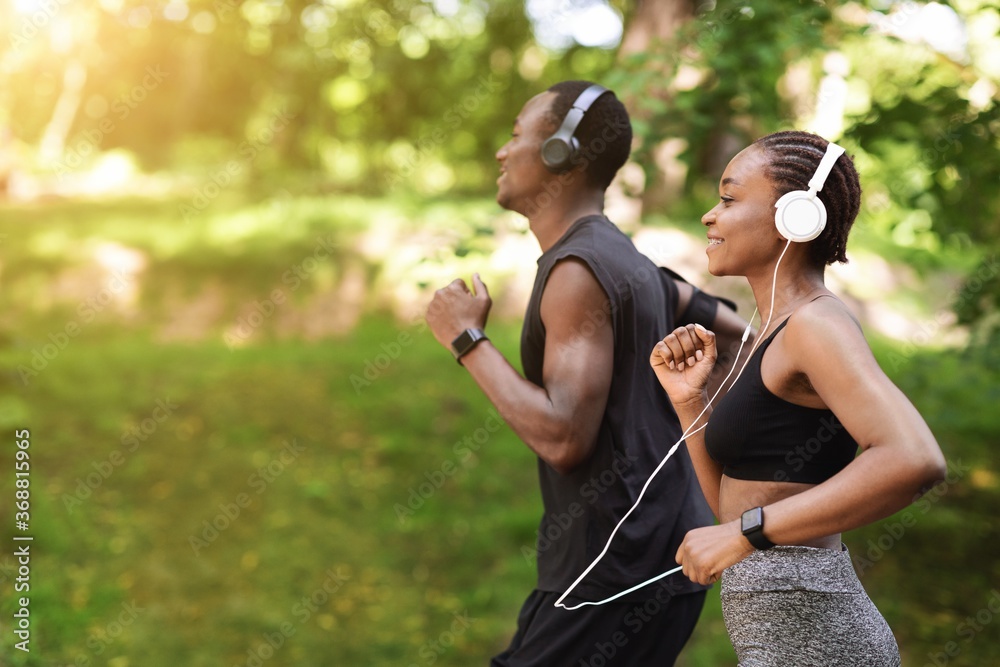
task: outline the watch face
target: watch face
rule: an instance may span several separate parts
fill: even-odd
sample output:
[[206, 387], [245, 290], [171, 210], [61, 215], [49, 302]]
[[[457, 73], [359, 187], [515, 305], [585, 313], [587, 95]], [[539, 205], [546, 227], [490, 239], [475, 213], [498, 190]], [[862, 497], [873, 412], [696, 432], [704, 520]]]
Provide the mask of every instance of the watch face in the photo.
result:
[[741, 529], [744, 533], [759, 527], [762, 523], [761, 518], [762, 512], [762, 508], [754, 508], [743, 513], [741, 517]]
[[472, 342], [472, 338], [468, 330], [461, 333], [453, 342], [453, 347], [459, 351], [464, 351]]
[[477, 342], [486, 338], [484, 332], [479, 329], [467, 329], [452, 341], [452, 350], [456, 357], [460, 357], [470, 350]]

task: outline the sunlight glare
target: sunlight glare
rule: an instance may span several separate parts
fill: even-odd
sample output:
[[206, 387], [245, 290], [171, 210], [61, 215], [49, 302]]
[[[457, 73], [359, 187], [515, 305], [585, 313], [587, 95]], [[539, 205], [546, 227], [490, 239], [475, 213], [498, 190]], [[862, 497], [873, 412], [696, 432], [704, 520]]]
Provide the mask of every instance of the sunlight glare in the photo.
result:
[[619, 44], [623, 33], [622, 16], [604, 0], [589, 0], [585, 2], [571, 3], [566, 0], [527, 0], [526, 10], [531, 20], [536, 38], [539, 44], [548, 49], [559, 51], [567, 49], [575, 43], [588, 47], [613, 48]]
[[908, 1], [895, 4], [888, 14], [877, 12], [871, 12], [870, 22], [877, 30], [911, 43], [922, 43], [958, 62], [966, 62], [968, 58], [968, 38], [965, 25], [954, 9], [936, 2], [924, 4]]

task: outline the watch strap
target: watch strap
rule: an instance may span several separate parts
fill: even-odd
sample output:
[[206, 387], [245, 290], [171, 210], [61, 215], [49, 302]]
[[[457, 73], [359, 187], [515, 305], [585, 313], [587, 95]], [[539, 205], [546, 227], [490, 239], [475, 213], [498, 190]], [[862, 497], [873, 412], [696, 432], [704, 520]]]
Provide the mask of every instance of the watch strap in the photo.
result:
[[776, 545], [766, 538], [763, 533], [762, 528], [759, 528], [744, 534], [748, 541], [758, 550], [768, 550]]
[[[741, 525], [742, 533], [750, 543], [754, 547], [759, 550], [766, 550], [776, 546], [763, 533], [764, 516], [762, 507], [756, 507], [746, 511], [741, 518]], [[747, 520], [748, 514], [750, 518], [749, 525]]]

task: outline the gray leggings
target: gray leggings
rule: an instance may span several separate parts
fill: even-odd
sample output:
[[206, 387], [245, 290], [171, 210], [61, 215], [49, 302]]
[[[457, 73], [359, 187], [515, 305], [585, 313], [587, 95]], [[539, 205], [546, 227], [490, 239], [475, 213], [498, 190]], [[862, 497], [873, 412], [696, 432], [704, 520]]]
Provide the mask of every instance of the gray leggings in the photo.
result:
[[724, 620], [741, 667], [899, 667], [900, 659], [897, 644], [886, 622], [869, 598], [857, 577], [848, 551], [796, 546], [778, 546], [769, 550], [756, 552], [723, 572], [721, 596]]

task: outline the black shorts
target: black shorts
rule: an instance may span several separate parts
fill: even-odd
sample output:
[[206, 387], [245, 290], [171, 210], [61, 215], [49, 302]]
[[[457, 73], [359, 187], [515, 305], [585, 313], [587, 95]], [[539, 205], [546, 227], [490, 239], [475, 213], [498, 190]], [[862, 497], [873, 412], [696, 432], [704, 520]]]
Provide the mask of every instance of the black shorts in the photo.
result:
[[[519, 614], [517, 631], [508, 648], [491, 660], [490, 667], [580, 667], [641, 666], [671, 667], [691, 634], [701, 612], [707, 593], [703, 591], [670, 597], [653, 588], [644, 600], [618, 601], [599, 606], [588, 606], [572, 611], [552, 606], [561, 594], [536, 590], [529, 595]], [[566, 602], [570, 607], [575, 601], [570, 597]]]

